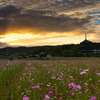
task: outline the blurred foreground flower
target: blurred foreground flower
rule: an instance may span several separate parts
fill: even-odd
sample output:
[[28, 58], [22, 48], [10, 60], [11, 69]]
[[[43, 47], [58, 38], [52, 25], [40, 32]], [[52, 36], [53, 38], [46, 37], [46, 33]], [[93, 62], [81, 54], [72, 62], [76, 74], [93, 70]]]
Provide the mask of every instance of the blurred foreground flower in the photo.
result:
[[29, 97], [23, 97], [23, 100], [29, 100]]
[[82, 71], [81, 73], [80, 71], [80, 75], [86, 74], [86, 71]]
[[38, 85], [36, 85], [31, 88], [39, 88], [41, 86]]
[[50, 99], [49, 95], [45, 95], [45, 96], [44, 100], [49, 100]]
[[66, 99], [66, 95], [63, 95], [62, 98], [65, 99]]
[[77, 85], [73, 88], [76, 90], [81, 90], [82, 89], [81, 85]]
[[94, 97], [93, 97], [88, 100], [98, 100]]
[[53, 92], [49, 92], [49, 95], [53, 95], [55, 93]]
[[72, 82], [67, 85], [71, 88], [75, 88], [76, 86], [77, 85], [73, 82]]
[[82, 89], [81, 85], [77, 85], [73, 82], [72, 82], [68, 84], [69, 87], [75, 89], [77, 92], [77, 90], [81, 90]]
[[75, 96], [75, 93], [73, 92], [71, 93], [70, 94], [70, 95]]

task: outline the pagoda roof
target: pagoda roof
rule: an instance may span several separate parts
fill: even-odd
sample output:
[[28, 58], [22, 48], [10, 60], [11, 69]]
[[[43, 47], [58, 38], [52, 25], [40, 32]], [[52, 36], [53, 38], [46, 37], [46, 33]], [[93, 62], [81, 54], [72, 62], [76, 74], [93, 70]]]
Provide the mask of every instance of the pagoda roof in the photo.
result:
[[79, 44], [91, 44], [92, 42], [86, 39]]

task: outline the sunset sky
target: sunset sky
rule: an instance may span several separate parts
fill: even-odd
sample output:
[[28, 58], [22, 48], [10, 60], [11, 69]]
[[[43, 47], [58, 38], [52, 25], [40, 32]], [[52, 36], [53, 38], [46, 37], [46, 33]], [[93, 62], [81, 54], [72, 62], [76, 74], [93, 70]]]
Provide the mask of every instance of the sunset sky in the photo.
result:
[[72, 43], [76, 44], [79, 43], [84, 40], [84, 34], [87, 33], [88, 40], [95, 42], [100, 42], [100, 0], [0, 0], [0, 48], [8, 46], [16, 47], [19, 46], [34, 46], [53, 45], [72, 44]]

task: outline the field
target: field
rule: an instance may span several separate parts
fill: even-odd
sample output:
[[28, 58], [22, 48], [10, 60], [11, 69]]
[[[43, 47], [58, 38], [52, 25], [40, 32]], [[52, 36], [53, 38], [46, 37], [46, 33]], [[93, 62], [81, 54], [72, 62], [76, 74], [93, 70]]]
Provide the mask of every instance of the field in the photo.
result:
[[11, 60], [13, 61], [7, 60], [0, 60], [0, 100], [60, 100], [58, 99], [67, 100], [100, 100], [100, 58], [67, 58], [69, 59], [59, 60], [61, 59], [55, 60]]

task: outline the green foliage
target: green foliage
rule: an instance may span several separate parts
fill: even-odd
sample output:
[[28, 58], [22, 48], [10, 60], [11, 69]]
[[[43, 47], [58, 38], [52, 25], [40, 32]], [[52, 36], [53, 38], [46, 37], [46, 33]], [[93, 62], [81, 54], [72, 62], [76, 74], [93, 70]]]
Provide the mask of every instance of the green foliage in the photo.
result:
[[[51, 54], [52, 56], [59, 57], [78, 57], [78, 56], [80, 57], [85, 56], [89, 56], [91, 57], [96, 56], [100, 56], [100, 52], [93, 53], [89, 53], [85, 55], [84, 53], [80, 53], [80, 49], [79, 51], [80, 46], [79, 44], [75, 45], [76, 44], [71, 44], [69, 45], [64, 45], [52, 46], [48, 46], [34, 47], [21, 47], [15, 48], [9, 47], [0, 49], [0, 55], [3, 56], [7, 56], [7, 49], [10, 56], [11, 55], [22, 55], [26, 56], [29, 55], [35, 55], [41, 53], [39, 52], [44, 52], [44, 57], [48, 56], [47, 55], [47, 54]], [[91, 49], [94, 49], [99, 50], [100, 48], [100, 43], [93, 43], [89, 45], [93, 48]]]

